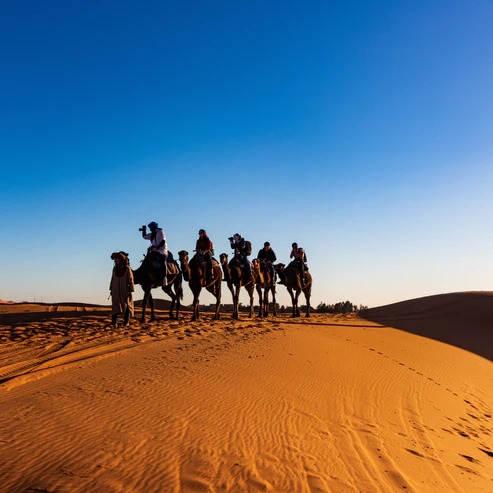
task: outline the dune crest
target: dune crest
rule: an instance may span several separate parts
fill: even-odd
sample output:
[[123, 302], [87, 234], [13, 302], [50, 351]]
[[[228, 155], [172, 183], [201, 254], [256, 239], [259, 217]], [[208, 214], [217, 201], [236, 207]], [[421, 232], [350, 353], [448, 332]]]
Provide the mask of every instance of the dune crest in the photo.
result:
[[493, 361], [493, 292], [483, 292], [462, 292], [436, 295], [419, 298], [361, 311], [360, 316], [366, 319], [382, 325], [388, 325], [415, 334], [434, 339], [470, 351]]

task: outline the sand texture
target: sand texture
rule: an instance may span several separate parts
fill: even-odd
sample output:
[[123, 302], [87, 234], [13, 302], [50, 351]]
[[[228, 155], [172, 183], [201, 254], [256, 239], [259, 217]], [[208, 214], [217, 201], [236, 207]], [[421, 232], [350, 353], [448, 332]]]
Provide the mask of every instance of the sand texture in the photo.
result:
[[142, 325], [134, 320], [130, 327], [110, 328], [108, 308], [79, 306], [9, 305], [0, 306], [0, 491], [5, 492], [274, 492], [493, 492], [493, 293], [455, 293], [424, 298], [345, 316], [315, 314], [310, 318], [291, 319], [286, 315], [265, 320], [240, 315], [240, 321], [233, 321], [226, 312], [218, 322], [205, 313], [198, 322], [190, 322], [190, 312], [171, 322], [161, 310], [158, 321]]

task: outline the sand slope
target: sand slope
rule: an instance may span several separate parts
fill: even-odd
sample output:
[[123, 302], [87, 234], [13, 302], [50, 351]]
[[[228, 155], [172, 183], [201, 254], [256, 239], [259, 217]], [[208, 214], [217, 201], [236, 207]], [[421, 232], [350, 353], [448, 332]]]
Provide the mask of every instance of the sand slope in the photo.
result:
[[84, 313], [79, 319], [63, 318], [0, 327], [0, 369], [2, 377], [0, 391], [0, 491], [100, 492], [259, 491], [294, 492], [493, 491], [493, 366], [487, 359], [442, 342], [358, 318], [315, 315], [312, 319], [230, 320], [213, 321], [208, 317], [192, 324], [186, 319], [111, 330], [102, 315]]
[[493, 361], [493, 305], [493, 292], [461, 292], [424, 297], [362, 311], [361, 316], [380, 324], [392, 326], [409, 332], [438, 340], [471, 351]]

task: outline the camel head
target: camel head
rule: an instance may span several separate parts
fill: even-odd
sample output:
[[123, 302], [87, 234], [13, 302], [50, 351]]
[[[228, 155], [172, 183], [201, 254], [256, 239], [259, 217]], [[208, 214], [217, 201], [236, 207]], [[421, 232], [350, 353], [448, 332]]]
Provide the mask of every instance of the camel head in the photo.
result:
[[285, 268], [285, 264], [281, 263], [279, 263], [274, 265], [276, 272], [281, 275], [284, 273]]
[[188, 252], [184, 250], [178, 252], [180, 262], [183, 263], [188, 263]]
[[228, 263], [228, 255], [225, 253], [221, 253], [220, 256], [220, 261], [221, 265], [227, 265]]

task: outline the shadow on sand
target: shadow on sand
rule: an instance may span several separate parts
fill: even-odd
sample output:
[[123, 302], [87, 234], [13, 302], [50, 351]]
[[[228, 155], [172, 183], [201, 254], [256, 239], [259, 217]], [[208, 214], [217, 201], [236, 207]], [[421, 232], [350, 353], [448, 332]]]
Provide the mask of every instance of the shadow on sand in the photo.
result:
[[392, 327], [458, 347], [474, 353], [493, 362], [493, 292], [471, 292], [451, 293], [425, 297], [365, 310], [359, 313], [360, 317], [372, 322]]

